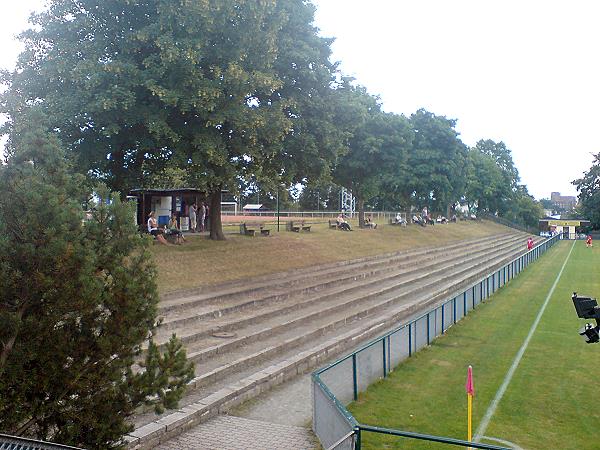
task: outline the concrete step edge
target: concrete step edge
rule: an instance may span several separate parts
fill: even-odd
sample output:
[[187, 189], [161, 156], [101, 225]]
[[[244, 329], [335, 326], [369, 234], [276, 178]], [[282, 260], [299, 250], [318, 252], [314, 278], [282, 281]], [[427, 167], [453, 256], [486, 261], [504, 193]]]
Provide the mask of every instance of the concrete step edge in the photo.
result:
[[[361, 258], [345, 261], [341, 261], [276, 273], [254, 278], [252, 281], [256, 283], [255, 289], [259, 289], [267, 287], [271, 287], [273, 282], [278, 282], [285, 278], [292, 278], [296, 276], [309, 276], [314, 272], [326, 270], [330, 268], [338, 268], [361, 263], [387, 259], [397, 257], [405, 257], [447, 248], [464, 246], [472, 243], [492, 241], [499, 238], [498, 234], [483, 237], [455, 242], [443, 247], [426, 247], [395, 252]], [[237, 280], [234, 282], [221, 285], [205, 286], [161, 295], [162, 302], [177, 299], [200, 297], [198, 298], [207, 299], [217, 297], [221, 295], [221, 290], [223, 295], [235, 295], [240, 292], [248, 292], [248, 280]], [[522, 232], [507, 232], [499, 236], [519, 236]], [[207, 289], [211, 289], [211, 294], [204, 294]], [[163, 306], [163, 308], [168, 308], [168, 306]]]
[[[355, 285], [335, 289], [331, 292], [323, 292], [320, 290], [313, 296], [305, 301], [298, 304], [292, 305], [263, 314], [258, 314], [251, 317], [237, 320], [200, 331], [200, 332], [183, 336], [179, 336], [185, 344], [192, 344], [196, 341], [218, 331], [229, 331], [234, 328], [242, 327], [254, 322], [262, 320], [267, 320], [282, 314], [286, 314], [321, 301], [325, 301], [329, 297], [343, 295], [343, 294], [356, 289]], [[427, 266], [420, 266], [408, 271], [400, 273], [390, 274], [380, 278], [370, 278], [361, 288], [366, 287], [380, 283], [387, 282], [400, 278], [408, 277], [412, 274], [417, 273], [425, 269], [436, 269], [432, 272], [428, 272], [417, 277], [413, 277], [399, 284], [411, 284], [431, 275], [447, 269], [449, 265], [453, 267], [467, 260], [462, 260], [458, 262], [450, 260], [439, 261], [435, 261]], [[516, 243], [507, 242], [494, 248], [494, 250], [502, 253], [507, 250], [510, 250], [516, 247]], [[470, 253], [469, 258], [476, 254], [478, 259], [493, 256], [489, 251], [491, 249], [487, 248], [474, 253]], [[380, 295], [386, 291], [375, 290], [367, 296], [370, 297], [374, 295]], [[169, 335], [165, 334], [165, 338], [169, 338], [173, 329], [169, 329]], [[187, 322], [188, 325], [196, 320]]]
[[[243, 306], [251, 307], [260, 303], [271, 297], [275, 297], [279, 296], [287, 298], [294, 295], [303, 295], [308, 292], [326, 289], [331, 283], [339, 283], [338, 278], [332, 278], [335, 274], [328, 274], [326, 280], [316, 281], [310, 287], [299, 286], [301, 280], [297, 280], [294, 284], [290, 286], [293, 289], [285, 295], [278, 294], [270, 295], [260, 298], [252, 298], [241, 304]], [[161, 310], [159, 314], [163, 315], [169, 312], [178, 311], [186, 311], [191, 314], [194, 308], [200, 306], [206, 302], [206, 298], [195, 301], [191, 301], [187, 303], [178, 305], [173, 305], [167, 310]], [[455, 251], [446, 250], [442, 253], [437, 253], [429, 259], [433, 259], [446, 256], [449, 254], [459, 253], [460, 246]], [[516, 241], [520, 238], [508, 236], [499, 241], [492, 241], [502, 243]], [[220, 310], [214, 310], [210, 312], [203, 313], [205, 317], [218, 315]], [[360, 269], [356, 269], [356, 272], [348, 274], [348, 278], [360, 277]], [[183, 317], [167, 323], [177, 323], [177, 321], [182, 321], [189, 320], [189, 317]], [[486, 243], [477, 243], [479, 248], [486, 248]], [[272, 291], [273, 287], [265, 287], [262, 291]], [[229, 313], [237, 310], [238, 306], [234, 306]], [[407, 261], [402, 264], [410, 264], [411, 261]], [[224, 297], [223, 302], [228, 301]], [[373, 272], [378, 273], [374, 268]]]

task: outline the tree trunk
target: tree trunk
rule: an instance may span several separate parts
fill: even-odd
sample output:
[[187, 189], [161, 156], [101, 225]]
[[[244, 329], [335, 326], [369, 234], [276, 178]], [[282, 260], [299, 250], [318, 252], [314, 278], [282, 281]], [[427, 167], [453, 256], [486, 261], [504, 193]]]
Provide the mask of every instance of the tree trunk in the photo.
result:
[[226, 240], [223, 232], [221, 218], [221, 188], [220, 186], [209, 194], [210, 198], [209, 223], [210, 221], [210, 240]]
[[3, 375], [8, 357], [12, 350], [17, 337], [20, 330], [23, 316], [29, 304], [26, 300], [25, 302], [21, 304], [16, 313], [17, 325], [16, 323], [14, 334], [6, 341], [8, 342], [3, 343], [2, 350], [0, 354], [0, 377]]
[[359, 213], [359, 228], [364, 228], [365, 224], [365, 218], [364, 203], [364, 199], [360, 198], [357, 198], [358, 207]]

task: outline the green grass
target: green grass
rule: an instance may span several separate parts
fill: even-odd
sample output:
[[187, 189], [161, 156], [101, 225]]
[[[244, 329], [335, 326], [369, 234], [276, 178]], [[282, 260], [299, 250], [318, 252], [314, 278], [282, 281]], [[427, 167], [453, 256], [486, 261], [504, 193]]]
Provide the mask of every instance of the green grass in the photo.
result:
[[272, 235], [268, 237], [248, 237], [237, 234], [227, 235], [227, 241], [212, 241], [197, 235], [190, 235], [186, 244], [179, 246], [168, 246], [154, 245], [152, 251], [158, 270], [158, 285], [161, 293], [210, 285], [303, 267], [422, 247], [433, 247], [446, 245], [453, 242], [507, 232], [507, 228], [491, 222], [473, 222], [469, 221], [428, 227], [410, 226], [406, 228], [382, 224], [376, 230], [358, 229], [354, 223], [355, 231], [347, 232], [329, 229], [327, 222], [313, 225], [310, 233], [294, 233], [285, 231], [285, 222], [281, 223], [281, 232], [276, 232], [276, 225], [270, 225]]
[[[507, 285], [427, 348], [397, 367], [388, 379], [376, 383], [348, 408], [359, 422], [371, 425], [466, 439], [466, 396], [464, 386], [468, 364], [474, 367], [475, 394], [473, 410], [473, 432], [493, 399], [549, 292], [571, 247], [572, 242], [561, 242]], [[524, 449], [599, 449], [600, 411], [596, 393], [600, 385], [600, 344], [586, 345], [576, 332], [585, 322], [576, 316], [570, 297], [573, 291], [600, 297], [600, 248], [587, 249], [582, 241], [577, 243], [538, 327], [484, 435], [515, 443]], [[456, 447], [363, 433], [363, 448], [439, 449]]]

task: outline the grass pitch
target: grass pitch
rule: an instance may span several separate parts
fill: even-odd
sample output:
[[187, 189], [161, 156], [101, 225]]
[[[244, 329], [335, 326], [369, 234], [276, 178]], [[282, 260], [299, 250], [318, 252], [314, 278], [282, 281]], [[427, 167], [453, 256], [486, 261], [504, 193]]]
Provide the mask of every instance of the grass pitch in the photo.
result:
[[[520, 348], [523, 344], [573, 244], [565, 240], [552, 249], [431, 345], [397, 367], [390, 377], [375, 384], [348, 408], [360, 423], [463, 439], [467, 438], [465, 379], [468, 365], [473, 365], [475, 392], [473, 406], [473, 429], [474, 433], [503, 382]], [[600, 411], [597, 392], [600, 386], [600, 344], [586, 345], [577, 333], [585, 321], [577, 318], [570, 296], [573, 291], [600, 298], [600, 247], [586, 248], [584, 242], [577, 241], [562, 275], [534, 334], [483, 436], [512, 443], [523, 449], [600, 449]], [[363, 433], [363, 448], [441, 449], [456, 447]], [[482, 442], [501, 445], [500, 441], [481, 439]]]

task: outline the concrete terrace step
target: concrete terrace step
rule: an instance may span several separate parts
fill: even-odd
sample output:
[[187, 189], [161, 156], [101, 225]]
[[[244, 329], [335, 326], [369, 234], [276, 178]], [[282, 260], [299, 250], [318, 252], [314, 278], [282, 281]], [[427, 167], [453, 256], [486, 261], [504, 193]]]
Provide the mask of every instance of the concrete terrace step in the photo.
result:
[[338, 273], [346, 273], [350, 270], [375, 265], [391, 264], [395, 261], [404, 260], [424, 255], [462, 248], [487, 242], [493, 242], [502, 237], [519, 235], [525, 237], [523, 233], [517, 232], [485, 237], [466, 241], [459, 242], [436, 248], [426, 247], [388, 254], [375, 256], [311, 267], [253, 278], [252, 280], [237, 281], [220, 286], [207, 287], [172, 293], [163, 295], [159, 307], [159, 313], [171, 317], [179, 311], [195, 307], [202, 304], [215, 304], [230, 299], [236, 299], [240, 297], [251, 298], [262, 295], [266, 291], [273, 291], [279, 288], [286, 290], [298, 284], [303, 284], [310, 279], [314, 280], [334, 276]]
[[[338, 285], [346, 285], [350, 282], [373, 277], [385, 272], [391, 272], [400, 267], [410, 266], [415, 268], [415, 262], [422, 264], [427, 261], [451, 255], [464, 254], [465, 248], [451, 247], [416, 255], [401, 255], [388, 259], [348, 266], [342, 269], [336, 268], [335, 272], [327, 271], [303, 279], [303, 283], [285, 286], [269, 286], [249, 296], [242, 293], [235, 297], [228, 297], [224, 298], [217, 295], [209, 299], [207, 294], [201, 299], [197, 298], [189, 303], [187, 298], [181, 300], [186, 302], [186, 309], [171, 310], [164, 319], [159, 332], [170, 336], [172, 330], [181, 329], [193, 324], [209, 319], [218, 318], [242, 310], [284, 301], [296, 296], [302, 296]], [[478, 241], [469, 246], [469, 251], [489, 247], [488, 241]], [[519, 239], [513, 235], [507, 235], [498, 238], [494, 245], [509, 239]]]
[[[456, 261], [456, 252], [440, 254], [437, 258], [422, 259], [417, 266], [412, 262], [393, 267], [387, 267], [377, 272], [369, 273], [369, 277], [354, 275], [349, 278], [344, 277], [345, 283], [334, 283], [324, 286], [308, 295], [304, 295], [303, 290], [299, 295], [281, 298], [276, 302], [255, 303], [251, 311], [245, 307], [227, 315], [223, 313], [223, 309], [233, 311], [235, 306], [229, 302], [208, 312], [203, 308], [200, 314], [203, 320], [198, 320], [193, 316], [181, 322], [177, 328], [169, 327], [157, 333], [157, 343], [166, 342], [174, 331], [187, 346], [201, 339], [209, 338], [213, 333], [221, 331], [236, 331], [241, 327], [251, 325], [290, 312], [311, 307], [324, 308], [326, 302], [333, 300], [342, 295], [350, 295], [358, 289], [363, 291], [372, 285], [377, 292], [376, 286], [385, 283], [394, 282], [395, 285], [412, 280], [411, 275], [416, 274], [422, 277], [428, 276], [428, 271]], [[504, 238], [493, 244], [483, 244], [471, 247], [468, 254], [462, 255], [472, 257], [488, 253], [492, 250], [507, 245], [518, 245], [520, 238]], [[215, 343], [222, 342], [222, 339], [212, 338]]]
[[[204, 384], [215, 381], [220, 376], [233, 371], [237, 367], [246, 367], [254, 360], [258, 361], [275, 355], [284, 344], [288, 347], [306, 342], [327, 332], [358, 320], [368, 315], [378, 313], [401, 302], [410, 301], [413, 295], [421, 290], [427, 290], [434, 286], [440, 286], [459, 277], [463, 277], [472, 272], [478, 273], [481, 264], [504, 260], [506, 256], [513, 255], [510, 249], [492, 257], [488, 254], [449, 268], [441, 268], [425, 276], [421, 276], [400, 285], [389, 283], [374, 290], [366, 288], [356, 291], [351, 298], [345, 298], [334, 304], [320, 309], [316, 307], [306, 310], [301, 310], [299, 314], [286, 314], [277, 317], [268, 322], [244, 330], [245, 334], [231, 342], [213, 346], [206, 346], [212, 341], [200, 341], [189, 347], [189, 358], [200, 364], [196, 384], [202, 379]], [[289, 330], [294, 336], [284, 342], [279, 336]], [[240, 358], [239, 362], [235, 361], [236, 356]]]
[[[346, 350], [357, 343], [357, 339], [367, 339], [379, 333], [384, 326], [393, 326], [399, 320], [433, 302], [446, 299], [451, 291], [484, 274], [522, 252], [522, 240], [516, 236], [514, 243], [503, 245], [490, 245], [487, 252], [479, 252], [477, 257], [470, 257], [430, 272], [428, 279], [422, 277], [400, 285], [392, 280], [388, 284], [374, 291], [367, 286], [362, 291], [355, 289], [357, 295], [321, 312], [304, 310], [307, 314], [276, 317], [274, 323], [262, 323], [244, 330], [245, 347], [228, 348], [226, 343], [220, 345], [221, 352], [215, 351], [212, 356], [208, 354], [202, 356], [197, 378], [192, 382], [190, 393], [182, 402], [185, 406], [178, 412], [164, 417], [151, 423], [146, 423], [151, 416], [138, 418], [138, 428], [131, 436], [132, 445], [147, 446], [143, 442], [155, 442], [176, 434], [184, 429], [259, 393], [288, 378], [304, 372], [335, 352]], [[314, 345], [319, 337], [328, 341], [324, 344]], [[208, 342], [199, 343], [199, 352], [208, 350], [202, 348]], [[279, 323], [280, 331], [274, 331]], [[255, 366], [262, 363], [262, 367]]]

